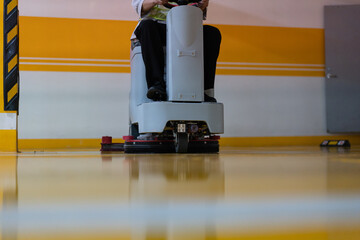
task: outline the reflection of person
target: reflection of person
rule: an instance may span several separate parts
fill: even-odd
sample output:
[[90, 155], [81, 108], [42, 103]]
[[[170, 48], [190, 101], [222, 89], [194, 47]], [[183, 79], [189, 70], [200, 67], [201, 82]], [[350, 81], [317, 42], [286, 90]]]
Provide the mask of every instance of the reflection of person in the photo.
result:
[[[170, 10], [163, 5], [169, 3], [169, 0], [132, 0], [133, 7], [141, 18], [140, 22], [136, 29], [132, 38], [136, 38], [140, 41], [142, 49], [142, 54], [146, 70], [146, 77], [148, 88], [147, 97], [155, 101], [166, 100], [166, 88], [164, 78], [164, 52], [163, 48], [166, 44], [166, 27], [165, 23], [167, 14]], [[221, 40], [221, 34], [219, 30], [213, 26], [205, 25], [203, 29], [204, 35], [204, 79], [205, 93], [204, 97], [206, 102], [216, 102], [216, 99], [208, 95], [213, 95], [215, 78], [216, 64], [219, 53]], [[207, 8], [210, 0], [201, 0], [197, 6], [202, 9], [205, 17]]]

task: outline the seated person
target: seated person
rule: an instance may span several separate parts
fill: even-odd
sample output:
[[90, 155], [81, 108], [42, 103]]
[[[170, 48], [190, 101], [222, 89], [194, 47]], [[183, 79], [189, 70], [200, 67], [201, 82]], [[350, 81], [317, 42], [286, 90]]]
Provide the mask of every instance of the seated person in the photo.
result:
[[[146, 71], [146, 79], [148, 88], [147, 97], [155, 101], [164, 101], [167, 99], [166, 92], [166, 87], [164, 79], [164, 52], [163, 47], [166, 46], [166, 16], [170, 9], [163, 6], [169, 3], [169, 0], [132, 0], [132, 5], [141, 18], [141, 20], [136, 28], [132, 39], [137, 38], [140, 42], [142, 49], [142, 54]], [[216, 99], [212, 97], [214, 90], [215, 75], [217, 59], [219, 55], [221, 39], [221, 32], [216, 28], [205, 24], [203, 28], [204, 40], [204, 86], [205, 90], [204, 99], [207, 102], [216, 102]], [[197, 6], [204, 12], [204, 18], [206, 15], [206, 11], [210, 0], [201, 0]]]

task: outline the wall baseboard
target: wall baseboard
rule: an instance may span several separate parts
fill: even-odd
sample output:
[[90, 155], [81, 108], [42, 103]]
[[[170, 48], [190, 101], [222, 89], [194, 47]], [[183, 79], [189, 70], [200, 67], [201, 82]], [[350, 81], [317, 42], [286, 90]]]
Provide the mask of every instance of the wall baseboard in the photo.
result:
[[222, 138], [220, 143], [222, 147], [261, 147], [292, 146], [318, 146], [325, 140], [342, 140], [344, 139], [349, 140], [352, 145], [360, 145], [360, 135], [332, 135], [330, 136], [306, 136], [284, 137], [236, 137]]
[[[286, 137], [223, 137], [220, 142], [221, 147], [258, 147], [303, 146], [319, 146], [323, 140], [340, 140], [345, 139], [349, 140], [352, 145], [360, 145], [360, 135], [334, 135], [330, 136], [308, 136]], [[91, 150], [100, 149], [101, 145], [101, 138], [97, 139], [19, 139], [18, 141], [19, 151], [42, 151], [61, 150], [84, 150], [88, 149]], [[122, 143], [123, 139], [113, 139], [113, 143]]]

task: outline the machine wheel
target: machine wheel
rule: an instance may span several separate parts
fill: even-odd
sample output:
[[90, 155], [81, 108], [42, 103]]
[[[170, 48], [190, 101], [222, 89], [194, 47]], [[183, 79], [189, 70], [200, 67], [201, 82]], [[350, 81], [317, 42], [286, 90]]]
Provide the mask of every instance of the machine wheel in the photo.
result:
[[188, 135], [187, 133], [177, 133], [176, 137], [175, 146], [176, 153], [187, 153], [188, 149], [189, 140]]

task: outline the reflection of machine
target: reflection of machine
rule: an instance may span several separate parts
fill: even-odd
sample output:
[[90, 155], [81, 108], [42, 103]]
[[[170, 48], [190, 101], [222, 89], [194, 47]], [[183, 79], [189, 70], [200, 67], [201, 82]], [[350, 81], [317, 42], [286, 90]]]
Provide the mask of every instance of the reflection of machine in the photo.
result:
[[189, 157], [184, 157], [181, 155], [172, 155], [166, 156], [166, 160], [154, 155], [138, 155], [134, 156], [127, 156], [126, 159], [130, 165], [130, 198], [136, 201], [141, 199], [148, 200], [152, 198], [157, 199], [197, 199], [201, 199], [205, 201], [213, 201], [223, 196], [224, 192], [224, 176], [222, 163], [219, 159], [218, 155], [196, 155]]
[[[225, 190], [225, 180], [223, 162], [220, 160], [218, 155], [192, 155], [188, 156], [180, 155], [168, 155], [164, 156], [154, 155], [127, 155], [125, 160], [129, 162], [130, 178], [130, 201], [135, 209], [139, 209], [135, 219], [132, 223], [132, 239], [216, 239], [216, 221], [211, 214], [211, 206], [215, 206], [218, 201], [224, 196]], [[190, 211], [194, 208], [199, 212], [199, 208], [203, 208], [208, 209], [203, 214], [197, 215], [192, 215]], [[183, 217], [185, 216], [192, 216], [191, 218]]]
[[[132, 42], [131, 56], [132, 84], [130, 98], [130, 136], [125, 139], [125, 152], [129, 153], [146, 152], [177, 152], [181, 153], [192, 152], [219, 152], [218, 137], [213, 135], [224, 133], [223, 104], [204, 102], [204, 93], [203, 24], [203, 13], [199, 8], [186, 5], [172, 8], [168, 14], [167, 21], [166, 80], [168, 101], [154, 102], [146, 97], [147, 87], [145, 76], [145, 70], [139, 42]], [[181, 4], [186, 4], [190, 2], [198, 2], [198, 0], [184, 0], [182, 1], [172, 1]]]
[[17, 156], [1, 156], [0, 163], [0, 239], [17, 239], [17, 230], [18, 220], [16, 215], [17, 211], [18, 203], [18, 191], [17, 168]]

